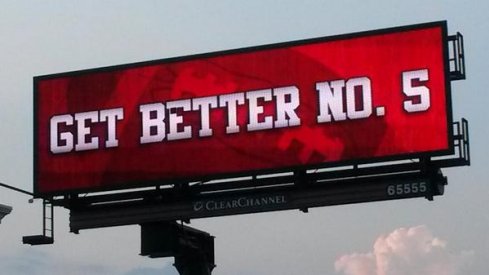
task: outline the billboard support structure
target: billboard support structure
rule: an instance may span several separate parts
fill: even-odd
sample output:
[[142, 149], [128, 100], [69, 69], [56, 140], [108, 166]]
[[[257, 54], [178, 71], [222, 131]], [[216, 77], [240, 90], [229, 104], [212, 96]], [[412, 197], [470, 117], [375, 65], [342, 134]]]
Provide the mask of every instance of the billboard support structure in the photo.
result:
[[[50, 199], [43, 199], [43, 235], [23, 236], [23, 243], [26, 244], [35, 245], [50, 244], [54, 243], [54, 212], [53, 205], [51, 202], [52, 198]], [[0, 183], [0, 187], [2, 187], [24, 194], [34, 197], [36, 196], [28, 191], [18, 188], [2, 183]], [[3, 209], [4, 213], [0, 213], [0, 219], [5, 215], [9, 213], [12, 209], [10, 206], [10, 211], [7, 207]], [[33, 198], [29, 199], [29, 203], [31, 203], [35, 200]]]
[[50, 200], [43, 199], [43, 216], [42, 214], [43, 223], [42, 234], [38, 235], [24, 236], [22, 240], [23, 240], [23, 244], [36, 245], [54, 244], [54, 206]]
[[458, 33], [455, 35], [448, 36], [448, 40], [450, 49], [449, 55], [450, 77], [451, 80], [462, 80], [466, 79], [464, 47], [463, 36], [460, 32], [456, 32]]
[[267, 175], [248, 177], [223, 181], [188, 183], [177, 184], [173, 187], [159, 186], [154, 189], [120, 193], [79, 196], [66, 196], [55, 200], [55, 204], [70, 209], [70, 228], [73, 233], [85, 229], [122, 225], [137, 224], [153, 221], [166, 221], [183, 220], [239, 214], [296, 209], [306, 212], [312, 207], [419, 197], [424, 197], [430, 200], [435, 196], [443, 194], [446, 180], [441, 173], [440, 168], [470, 165], [469, 137], [467, 119], [453, 124], [454, 155], [447, 156], [413, 159], [385, 163], [369, 163], [310, 170], [299, 170], [289, 173], [277, 175]]
[[468, 121], [453, 122], [450, 81], [466, 79], [463, 37], [460, 33], [448, 36], [446, 20], [423, 24], [233, 50], [44, 76], [34, 77], [34, 191], [36, 198], [44, 198], [44, 243], [41, 235], [23, 242], [33, 244], [52, 243], [52, 205], [70, 209], [70, 231], [76, 233], [85, 229], [137, 224], [141, 225], [141, 255], [152, 257], [175, 257], [175, 266], [181, 274], [210, 274], [214, 266], [214, 238], [207, 233], [175, 223], [193, 219], [286, 210], [299, 210], [305, 213], [314, 207], [423, 197], [430, 200], [443, 194], [447, 180], [440, 168], [470, 165]]
[[175, 262], [174, 266], [181, 275], [210, 275], [215, 266], [214, 253], [214, 237], [208, 233], [174, 222], [159, 222], [155, 223], [149, 223], [141, 224], [141, 256], [147, 256], [151, 258], [170, 257], [175, 257]]

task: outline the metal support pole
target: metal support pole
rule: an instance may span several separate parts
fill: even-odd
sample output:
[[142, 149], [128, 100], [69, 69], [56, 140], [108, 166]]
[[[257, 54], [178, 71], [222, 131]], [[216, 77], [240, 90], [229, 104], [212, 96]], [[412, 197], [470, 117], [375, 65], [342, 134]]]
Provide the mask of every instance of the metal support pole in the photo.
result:
[[174, 257], [175, 261], [174, 265], [180, 275], [211, 275], [211, 272], [215, 266], [214, 261], [214, 237], [208, 233], [186, 226], [177, 224], [176, 222], [159, 222], [155, 223], [141, 224], [141, 255], [152, 258], [167, 257]]
[[211, 271], [214, 266], [210, 264], [204, 252], [199, 250], [198, 248], [189, 248], [184, 250], [181, 256], [175, 256], [175, 261], [174, 265], [180, 275], [211, 275]]

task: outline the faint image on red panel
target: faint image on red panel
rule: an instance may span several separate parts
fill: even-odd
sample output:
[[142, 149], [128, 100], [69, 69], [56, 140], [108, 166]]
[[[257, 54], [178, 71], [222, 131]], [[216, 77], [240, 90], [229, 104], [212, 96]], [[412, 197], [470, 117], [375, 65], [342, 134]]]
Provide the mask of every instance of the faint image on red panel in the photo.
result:
[[[45, 76], [35, 77], [35, 190], [38, 195], [68, 193], [72, 191], [109, 190], [193, 180], [198, 180], [317, 167], [362, 161], [386, 160], [412, 156], [441, 154], [451, 150], [450, 133], [451, 129], [450, 94], [447, 76], [446, 51], [446, 22], [427, 24], [279, 44], [105, 68]], [[153, 135], [159, 128], [145, 125], [149, 120], [156, 124], [157, 111], [149, 112], [145, 122], [141, 106], [168, 106], [164, 111], [165, 138], [158, 142], [141, 142], [146, 128]], [[279, 101], [291, 102], [293, 95], [278, 96], [276, 92], [285, 87], [297, 91], [299, 105], [284, 116], [287, 121], [293, 113], [300, 121], [299, 125], [280, 126], [277, 122], [280, 111]], [[271, 127], [256, 131], [249, 127], [253, 120], [262, 121], [272, 120]], [[101, 110], [119, 109], [121, 115], [111, 123]], [[224, 95], [236, 95], [236, 111], [223, 103]], [[208, 116], [196, 103], [200, 98], [214, 103], [208, 110]], [[77, 150], [77, 144], [86, 144], [96, 140], [96, 148]], [[170, 140], [169, 134], [189, 132], [188, 137]], [[188, 102], [191, 109], [169, 107], [174, 103]], [[234, 114], [238, 128], [232, 131], [227, 128]], [[252, 96], [257, 90], [270, 97], [258, 97], [254, 103]], [[320, 121], [321, 112], [332, 117], [331, 121]], [[170, 119], [182, 119], [172, 131]], [[53, 152], [53, 143], [64, 148], [62, 152]], [[344, 82], [344, 86], [335, 93], [332, 87]], [[71, 148], [63, 137], [73, 138]], [[203, 134], [204, 124], [211, 130]], [[115, 127], [111, 133], [109, 124]], [[366, 115], [355, 117], [359, 112]]]

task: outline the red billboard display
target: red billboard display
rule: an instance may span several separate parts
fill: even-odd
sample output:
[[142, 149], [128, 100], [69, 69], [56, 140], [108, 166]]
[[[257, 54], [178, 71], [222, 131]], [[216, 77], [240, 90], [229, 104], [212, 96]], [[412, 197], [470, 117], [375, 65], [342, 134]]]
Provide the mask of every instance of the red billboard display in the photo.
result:
[[139, 187], [186, 181], [195, 181], [232, 176], [284, 171], [300, 168], [326, 167], [333, 165], [445, 154], [452, 150], [451, 133], [450, 89], [448, 76], [446, 22], [416, 25], [220, 52], [44, 76], [34, 77], [34, 141], [35, 164], [34, 187], [38, 196]]

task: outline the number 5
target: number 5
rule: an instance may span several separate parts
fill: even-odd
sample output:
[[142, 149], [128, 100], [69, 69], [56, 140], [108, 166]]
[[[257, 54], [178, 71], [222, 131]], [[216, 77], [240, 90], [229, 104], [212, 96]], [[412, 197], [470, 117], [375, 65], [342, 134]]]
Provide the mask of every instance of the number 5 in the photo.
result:
[[427, 191], [427, 187], [425, 182], [420, 182], [420, 192], [424, 193], [425, 192]]
[[413, 193], [418, 193], [419, 191], [419, 184], [416, 182], [412, 183], [412, 186], [411, 186]]
[[413, 86], [413, 80], [424, 81], [429, 80], [428, 69], [423, 69], [419, 70], [402, 72], [402, 91], [409, 99], [404, 102], [404, 109], [408, 112], [417, 112], [426, 111], [430, 106], [430, 91], [428, 87], [424, 86]]

